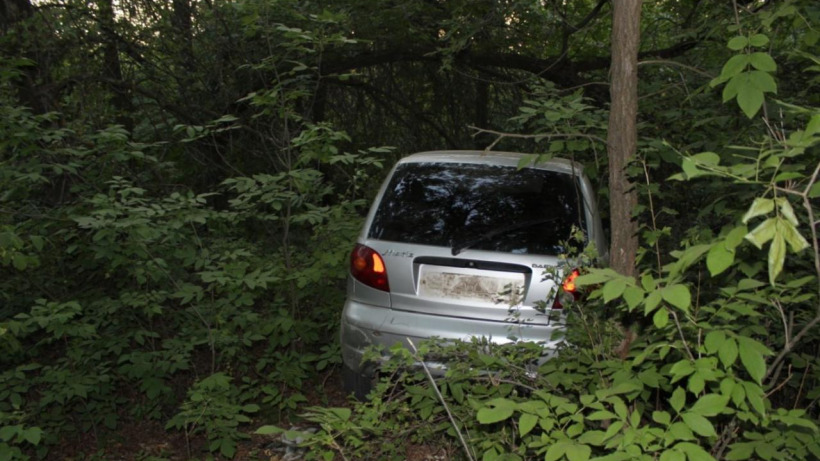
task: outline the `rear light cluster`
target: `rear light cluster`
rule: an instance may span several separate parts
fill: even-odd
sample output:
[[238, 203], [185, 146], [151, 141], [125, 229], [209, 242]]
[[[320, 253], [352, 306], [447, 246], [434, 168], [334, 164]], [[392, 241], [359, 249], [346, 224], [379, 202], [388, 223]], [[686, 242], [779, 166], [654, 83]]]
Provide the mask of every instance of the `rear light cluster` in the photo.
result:
[[371, 248], [361, 244], [357, 244], [351, 253], [350, 262], [350, 270], [353, 277], [357, 280], [368, 286], [382, 291], [389, 292], [389, 286], [385, 264], [380, 254]]
[[566, 300], [570, 299], [564, 293], [572, 296], [572, 299], [578, 299], [580, 294], [575, 283], [575, 281], [580, 274], [579, 269], [574, 269], [564, 280], [561, 286], [561, 289], [554, 299], [553, 309], [562, 309], [563, 305], [561, 301], [562, 296]]

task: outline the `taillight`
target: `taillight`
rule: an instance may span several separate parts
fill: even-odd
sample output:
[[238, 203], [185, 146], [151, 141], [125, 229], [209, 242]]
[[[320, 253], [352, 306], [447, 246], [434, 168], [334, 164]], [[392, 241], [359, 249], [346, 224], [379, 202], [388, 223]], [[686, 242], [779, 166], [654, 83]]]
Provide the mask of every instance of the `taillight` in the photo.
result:
[[562, 287], [565, 292], [573, 294], [573, 296], [577, 296], [578, 291], [576, 286], [575, 281], [580, 274], [578, 269], [574, 269], [566, 278], [563, 283]]
[[351, 253], [351, 262], [350, 267], [351, 273], [355, 279], [373, 288], [384, 291], [389, 292], [389, 287], [385, 264], [381, 256], [373, 249], [364, 245], [357, 244]]
[[571, 295], [573, 299], [578, 299], [579, 293], [575, 281], [580, 274], [579, 269], [574, 269], [564, 280], [561, 286], [561, 290], [556, 295], [555, 300], [553, 305], [553, 309], [562, 309], [563, 305], [561, 301], [562, 296], [565, 300], [569, 300], [568, 295]]

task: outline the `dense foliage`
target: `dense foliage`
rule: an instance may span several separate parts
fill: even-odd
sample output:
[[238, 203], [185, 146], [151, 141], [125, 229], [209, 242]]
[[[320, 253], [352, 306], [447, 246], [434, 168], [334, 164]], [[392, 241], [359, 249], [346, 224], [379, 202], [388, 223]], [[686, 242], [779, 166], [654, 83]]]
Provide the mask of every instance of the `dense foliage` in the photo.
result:
[[[423, 371], [405, 368], [417, 354], [398, 349], [372, 402], [344, 408], [304, 407], [323, 400], [324, 386], [340, 360], [336, 338], [348, 252], [384, 167], [405, 153], [433, 148], [499, 148], [575, 158], [584, 163], [606, 203], [606, 88], [611, 10], [608, 1], [311, 1], [275, 0], [142, 2], [1, 0], [0, 34], [0, 460], [56, 456], [104, 456], [134, 426], [148, 420], [187, 441], [186, 452], [134, 453], [130, 456], [235, 456], [256, 426], [300, 418], [320, 429], [303, 437], [315, 458], [404, 459], [408, 441], [472, 459], [805, 459], [820, 456], [817, 427], [820, 270], [816, 232], [820, 131], [818, 6], [813, 1], [655, 2], [644, 4], [640, 74], [640, 153], [628, 170], [639, 185], [642, 247], [636, 279], [593, 267], [582, 280], [591, 287], [589, 298], [569, 308], [569, 342], [560, 355], [533, 371], [538, 346], [459, 345], [444, 355], [455, 358], [447, 378], [432, 385]], [[420, 353], [444, 354], [437, 346], [420, 344]], [[567, 254], [567, 265], [590, 258]]]

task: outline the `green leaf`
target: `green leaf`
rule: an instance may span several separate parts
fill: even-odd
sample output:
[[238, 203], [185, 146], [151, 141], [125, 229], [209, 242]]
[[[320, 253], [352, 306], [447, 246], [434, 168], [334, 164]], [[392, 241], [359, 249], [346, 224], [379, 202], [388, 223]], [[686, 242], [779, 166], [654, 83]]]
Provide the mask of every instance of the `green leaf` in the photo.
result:
[[[336, 417], [341, 421], [347, 421], [350, 419], [352, 412], [350, 408], [345, 408], [342, 407], [338, 408], [330, 408], [329, 411]], [[258, 411], [259, 407], [258, 405], [247, 405], [244, 407], [252, 406], [257, 409], [252, 411], [244, 410], [250, 412]]]
[[612, 419], [616, 419], [617, 415], [607, 410], [598, 410], [588, 415], [586, 419], [594, 421], [598, 421]]
[[622, 421], [616, 421], [612, 423], [607, 429], [605, 433], [602, 441], [604, 442], [615, 436], [617, 434], [623, 429], [625, 423]]
[[618, 397], [614, 396], [607, 400], [612, 403], [614, 412], [618, 416], [620, 420], [625, 421], [628, 416], [628, 410], [626, 405], [623, 400]]
[[645, 310], [644, 314], [647, 316], [654, 310], [657, 308], [662, 298], [662, 294], [660, 290], [650, 292], [646, 299], [644, 306]]
[[762, 249], [764, 244], [773, 238], [776, 232], [776, 226], [777, 218], [772, 217], [766, 220], [745, 236], [745, 238], [759, 249]]
[[517, 166], [518, 170], [526, 167], [532, 164], [536, 156], [529, 154], [531, 155], [526, 155], [522, 156], [518, 162]]
[[652, 415], [653, 421], [654, 421], [667, 427], [671, 422], [671, 417], [668, 412], [664, 411], [653, 411]]
[[794, 253], [797, 253], [809, 247], [809, 244], [804, 237], [800, 234], [792, 223], [786, 220], [781, 219], [779, 223], [779, 229], [784, 239], [789, 245]]
[[645, 291], [650, 292], [655, 290], [657, 286], [657, 283], [649, 273], [647, 273], [641, 276], [641, 285]]
[[696, 394], [700, 394], [704, 390], [705, 386], [705, 381], [703, 373], [701, 370], [698, 370], [690, 376], [687, 384], [687, 388], [691, 393]]
[[27, 258], [23, 254], [15, 253], [12, 257], [12, 263], [15, 269], [20, 271], [24, 271], [28, 266]]
[[38, 427], [33, 427], [23, 431], [22, 436], [26, 441], [33, 445], [37, 445], [40, 443], [42, 435], [42, 430]]
[[626, 302], [628, 307], [630, 311], [634, 310], [635, 306], [636, 308], [644, 298], [644, 291], [640, 288], [633, 286], [627, 286], [623, 293], [623, 297]]
[[749, 220], [755, 217], [768, 214], [775, 210], [775, 200], [771, 199], [758, 197], [754, 201], [742, 219], [743, 224], [747, 224]]
[[750, 86], [764, 92], [777, 93], [777, 84], [771, 74], [763, 71], [756, 70], [747, 73], [746, 77]]
[[685, 452], [689, 461], [715, 461], [714, 457], [705, 450], [699, 445], [692, 443], [686, 442], [682, 442], [674, 446], [684, 452]]
[[233, 458], [236, 451], [236, 444], [234, 440], [227, 438], [222, 438], [220, 446], [220, 453], [225, 457], [229, 459]]
[[732, 57], [724, 64], [719, 77], [711, 81], [710, 84], [713, 87], [727, 80], [731, 79], [744, 71], [749, 62], [749, 57], [745, 54], [740, 54]]
[[763, 47], [769, 43], [769, 39], [766, 35], [762, 34], [755, 34], [749, 39], [749, 44], [754, 47]]
[[621, 278], [622, 276], [610, 268], [606, 268], [604, 269], [591, 269], [590, 273], [579, 276], [575, 281], [577, 286], [581, 286], [594, 285], [606, 282], [613, 279]]
[[724, 88], [722, 94], [722, 99], [724, 103], [725, 103], [737, 97], [740, 87], [743, 86], [747, 79], [743, 75], [742, 73], [731, 78]]
[[30, 237], [30, 240], [32, 244], [37, 251], [42, 251], [45, 242], [43, 238], [35, 235]]
[[263, 435], [267, 435], [278, 434], [285, 432], [285, 430], [273, 425], [265, 425], [256, 430], [255, 434]]
[[706, 151], [708, 152], [702, 152], [691, 156], [690, 158], [698, 164], [706, 166], [717, 166], [720, 162], [720, 156], [716, 153]]
[[687, 412], [680, 415], [683, 421], [695, 434], [697, 434], [706, 437], [712, 437], [717, 435], [713, 425], [704, 417], [698, 414]]
[[793, 208], [790, 203], [787, 199], [781, 197], [776, 200], [780, 213], [780, 215], [783, 217], [787, 219], [785, 220], [795, 226], [799, 225], [799, 221], [798, 221]]
[[706, 262], [708, 270], [713, 277], [723, 272], [730, 267], [734, 261], [734, 251], [727, 249], [723, 241], [718, 241], [711, 247], [707, 255]]
[[725, 245], [727, 249], [734, 250], [743, 240], [744, 236], [748, 233], [748, 229], [745, 225], [741, 225], [731, 230], [727, 235], [725, 241]]
[[738, 349], [737, 344], [734, 339], [730, 338], [722, 343], [718, 351], [718, 353], [720, 360], [727, 369], [733, 365], [738, 355]]
[[525, 436], [534, 428], [538, 421], [538, 417], [534, 415], [527, 413], [523, 413], [519, 419], [519, 432], [521, 437]]
[[682, 310], [686, 311], [691, 304], [691, 295], [688, 288], [684, 285], [680, 284], [665, 287], [661, 290], [661, 294], [664, 300], [676, 307]]
[[673, 393], [669, 401], [670, 404], [675, 411], [679, 413], [681, 409], [682, 409], [684, 405], [686, 400], [685, 391], [683, 388], [678, 387]]
[[13, 425], [11, 426], [6, 426], [0, 427], [0, 440], [9, 442], [15, 436], [22, 430], [22, 426], [18, 425]]
[[762, 415], [765, 414], [765, 410], [764, 393], [760, 386], [754, 383], [746, 381], [742, 381], [742, 388], [745, 394], [745, 397], [753, 409]]
[[661, 453], [659, 461], [686, 461], [686, 457], [684, 452], [673, 449], [671, 450], [667, 450]]
[[764, 92], [751, 85], [744, 85], [739, 87], [738, 88], [737, 101], [738, 105], [744, 113], [749, 119], [753, 118], [760, 109], [764, 101]]
[[625, 279], [614, 279], [605, 283], [602, 290], [604, 302], [606, 303], [621, 296], [626, 288], [626, 283]]
[[820, 182], [815, 182], [812, 186], [809, 191], [809, 194], [808, 194], [810, 198], [815, 198], [820, 197]]
[[477, 414], [478, 421], [483, 424], [490, 424], [506, 420], [513, 415], [515, 406], [514, 402], [503, 398], [499, 398], [487, 402], [486, 406], [480, 409]]
[[759, 386], [766, 371], [766, 366], [762, 351], [753, 344], [753, 341], [743, 336], [738, 337], [740, 359], [744, 367]]
[[572, 444], [568, 442], [558, 442], [551, 445], [547, 451], [544, 457], [544, 461], [556, 461], [565, 455], [568, 448]]
[[777, 66], [774, 60], [768, 53], [760, 52], [753, 52], [749, 57], [749, 62], [754, 68], [764, 72], [774, 72], [777, 70]]
[[604, 442], [604, 438], [605, 434], [603, 431], [595, 430], [587, 430], [576, 439], [581, 443], [596, 446], [601, 446]]
[[589, 460], [591, 453], [591, 448], [586, 445], [574, 444], [567, 447], [566, 452], [566, 456], [569, 461], [585, 461]]
[[757, 442], [737, 442], [730, 445], [730, 451], [726, 456], [726, 460], [737, 460], [737, 461], [750, 459], [753, 455], [755, 446]]
[[770, 246], [768, 254], [768, 266], [769, 280], [771, 285], [774, 286], [776, 278], [782, 271], [784, 265], [786, 252], [786, 245], [784, 237], [781, 233], [775, 233]]
[[683, 157], [681, 165], [682, 169], [687, 179], [692, 179], [704, 175], [704, 172], [698, 168], [697, 164], [689, 157]]
[[[260, 408], [259, 405], [253, 404], [247, 404], [242, 407], [242, 411], [248, 413], [253, 413], [259, 411]], [[351, 410], [345, 408], [343, 409], [338, 409], [341, 410], [346, 410], [349, 412]]]
[[749, 43], [749, 39], [745, 36], [736, 36], [729, 40], [727, 44], [728, 48], [732, 50], [737, 51], [744, 49]]
[[706, 394], [699, 399], [690, 409], [690, 412], [703, 416], [709, 417], [710, 416], [715, 416], [723, 411], [726, 407], [729, 397], [721, 394]]
[[669, 426], [669, 433], [673, 436], [675, 440], [694, 440], [695, 437], [691, 430], [687, 425], [682, 422], [676, 422]]
[[704, 345], [708, 353], [713, 354], [720, 348], [726, 339], [726, 336], [724, 332], [719, 330], [715, 330], [708, 333], [705, 338]]
[[669, 321], [669, 314], [665, 307], [657, 310], [653, 316], [653, 322], [656, 328], [661, 329], [667, 325]]

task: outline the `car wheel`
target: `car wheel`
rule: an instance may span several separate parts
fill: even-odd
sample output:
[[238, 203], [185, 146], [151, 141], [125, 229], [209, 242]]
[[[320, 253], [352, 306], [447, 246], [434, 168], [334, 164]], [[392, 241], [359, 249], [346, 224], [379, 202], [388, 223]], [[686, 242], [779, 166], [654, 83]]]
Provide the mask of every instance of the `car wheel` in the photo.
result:
[[353, 370], [346, 366], [342, 366], [342, 382], [344, 391], [348, 395], [352, 393], [357, 400], [362, 401], [367, 400], [367, 396], [373, 388], [373, 378]]

